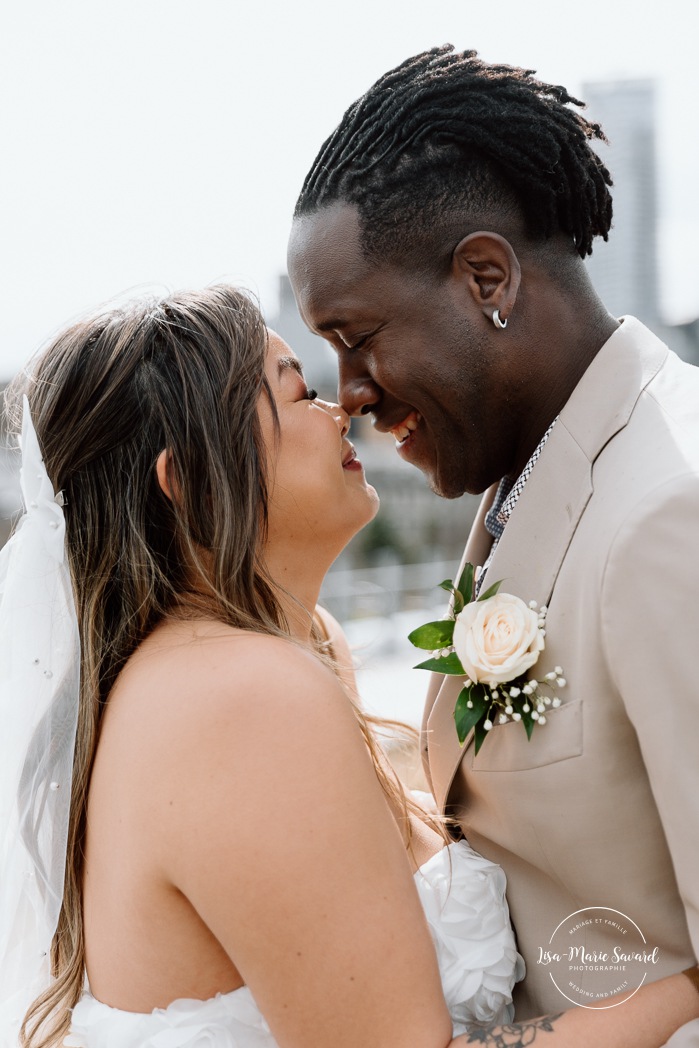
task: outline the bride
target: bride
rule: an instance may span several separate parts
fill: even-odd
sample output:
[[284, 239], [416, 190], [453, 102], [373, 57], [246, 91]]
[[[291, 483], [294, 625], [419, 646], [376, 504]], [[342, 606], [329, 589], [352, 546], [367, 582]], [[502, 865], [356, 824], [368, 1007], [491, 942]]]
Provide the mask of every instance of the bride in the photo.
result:
[[[0, 586], [9, 602], [21, 543], [40, 536], [61, 571], [63, 527], [71, 582], [60, 607], [76, 606], [80, 648], [80, 688], [56, 681], [59, 658], [77, 658], [77, 641], [55, 642], [56, 608], [34, 605], [1, 619], [16, 653], [37, 653], [21, 671], [64, 706], [69, 692], [78, 713], [68, 792], [51, 762], [65, 742], [67, 715], [41, 749], [36, 734], [17, 759], [19, 792], [25, 794], [31, 756], [44, 772], [35, 776], [18, 823], [32, 866], [23, 880], [6, 797], [0, 795], [0, 874], [14, 873], [0, 911], [0, 977], [4, 994], [19, 979], [18, 956], [40, 979], [4, 1043], [32, 1048], [205, 1048], [444, 1048], [472, 1043], [623, 1046], [658, 1047], [683, 1023], [699, 1016], [699, 994], [684, 973], [645, 987], [622, 1007], [598, 1012], [583, 1009], [512, 1025], [511, 989], [524, 972], [509, 925], [502, 872], [424, 813], [395, 779], [356, 696], [349, 652], [336, 623], [316, 606], [323, 575], [349, 539], [375, 515], [379, 503], [347, 438], [349, 418], [338, 406], [318, 401], [290, 348], [265, 328], [253, 302], [232, 287], [219, 286], [100, 312], [63, 332], [6, 395], [17, 429], [25, 393], [23, 441], [26, 517], [6, 551]], [[27, 898], [51, 900], [29, 886], [46, 872], [40, 856], [47, 818], [54, 833], [53, 886], [58, 892], [48, 973], [21, 909]], [[63, 799], [68, 837], [56, 829]], [[18, 707], [7, 691], [1, 715]]]

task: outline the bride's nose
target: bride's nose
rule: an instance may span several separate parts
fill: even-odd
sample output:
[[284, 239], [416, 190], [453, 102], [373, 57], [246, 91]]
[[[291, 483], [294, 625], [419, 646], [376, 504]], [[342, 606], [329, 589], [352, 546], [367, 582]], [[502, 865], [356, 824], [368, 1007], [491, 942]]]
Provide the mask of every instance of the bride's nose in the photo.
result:
[[338, 404], [321, 400], [317, 397], [315, 403], [319, 405], [333, 417], [337, 424], [343, 437], [347, 434], [350, 428], [351, 419], [347, 412]]

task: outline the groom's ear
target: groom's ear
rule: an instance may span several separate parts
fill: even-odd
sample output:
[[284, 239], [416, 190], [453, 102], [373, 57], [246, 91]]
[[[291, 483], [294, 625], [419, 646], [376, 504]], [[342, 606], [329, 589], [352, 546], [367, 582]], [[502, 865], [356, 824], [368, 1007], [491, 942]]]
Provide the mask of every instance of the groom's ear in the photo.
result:
[[496, 233], [479, 230], [463, 238], [454, 249], [452, 257], [452, 275], [464, 285], [476, 306], [490, 319], [497, 308], [503, 322], [508, 319], [514, 308], [521, 280], [521, 268], [516, 254], [508, 240]]

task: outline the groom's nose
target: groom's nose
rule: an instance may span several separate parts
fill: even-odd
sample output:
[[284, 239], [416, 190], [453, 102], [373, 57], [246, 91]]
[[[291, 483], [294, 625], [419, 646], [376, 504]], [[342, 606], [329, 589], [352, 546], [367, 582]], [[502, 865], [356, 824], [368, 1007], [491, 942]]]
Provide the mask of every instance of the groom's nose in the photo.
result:
[[338, 400], [349, 416], [357, 416], [366, 414], [379, 404], [381, 397], [381, 391], [364, 369], [360, 370], [347, 363], [340, 357], [339, 361]]

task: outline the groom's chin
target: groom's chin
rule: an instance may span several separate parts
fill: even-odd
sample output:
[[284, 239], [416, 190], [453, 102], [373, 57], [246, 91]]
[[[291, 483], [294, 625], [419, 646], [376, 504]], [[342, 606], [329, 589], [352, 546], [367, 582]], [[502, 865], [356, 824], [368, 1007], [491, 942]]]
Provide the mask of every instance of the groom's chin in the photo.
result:
[[450, 462], [446, 460], [446, 456], [442, 456], [442, 460], [431, 468], [424, 468], [422, 471], [429, 487], [433, 493], [441, 498], [451, 500], [457, 499], [466, 494], [473, 496], [480, 496], [489, 488], [493, 481], [491, 476], [492, 470], [465, 470], [463, 461], [458, 458]]
[[425, 478], [430, 489], [433, 493], [441, 498], [452, 500], [461, 497], [467, 490], [461, 478], [440, 475], [437, 471], [433, 472], [429, 472], [425, 471]]
[[460, 498], [465, 492], [464, 488], [451, 486], [447, 487], [437, 481], [433, 481], [428, 477], [428, 484], [432, 492], [441, 498], [451, 500]]

